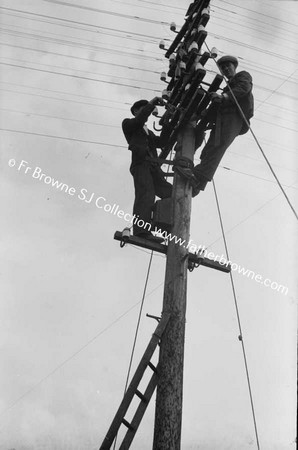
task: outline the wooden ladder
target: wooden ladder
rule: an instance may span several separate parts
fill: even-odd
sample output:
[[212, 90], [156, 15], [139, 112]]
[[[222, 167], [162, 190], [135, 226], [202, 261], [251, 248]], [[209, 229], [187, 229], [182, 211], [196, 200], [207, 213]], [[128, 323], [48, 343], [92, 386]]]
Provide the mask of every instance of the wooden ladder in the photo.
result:
[[[121, 425], [125, 425], [128, 429], [122, 442], [118, 450], [128, 450], [131, 444], [151, 398], [157, 385], [158, 375], [158, 365], [155, 367], [150, 360], [160, 340], [169, 320], [170, 316], [169, 314], [164, 314], [161, 319], [146, 349], [133, 377], [125, 393], [121, 403], [110, 427], [99, 450], [109, 450], [111, 447]], [[125, 418], [125, 415], [135, 395], [140, 398], [140, 403], [130, 424]], [[144, 394], [143, 394], [138, 390], [138, 386], [148, 366], [153, 372]]]

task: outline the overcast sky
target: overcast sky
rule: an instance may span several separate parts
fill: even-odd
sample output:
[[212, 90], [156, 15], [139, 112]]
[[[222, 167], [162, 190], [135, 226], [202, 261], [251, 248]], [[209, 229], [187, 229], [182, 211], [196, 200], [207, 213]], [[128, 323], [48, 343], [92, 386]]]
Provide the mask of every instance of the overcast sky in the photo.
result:
[[[102, 197], [100, 206], [117, 204], [121, 210], [131, 214], [134, 195], [132, 178], [129, 172], [130, 156], [121, 129], [121, 121], [130, 115], [130, 104], [141, 98], [151, 99], [165, 88], [158, 75], [168, 68], [168, 62], [157, 45], [162, 38], [169, 44], [174, 37], [168, 26], [174, 20], [181, 27], [189, 2], [185, 0], [100, 0], [0, 0], [1, 25], [0, 82], [1, 174], [0, 178], [1, 238], [0, 415], [0, 450], [94, 450], [99, 447], [122, 398], [150, 253], [133, 247], [121, 249], [113, 237], [114, 232], [128, 226], [124, 220], [96, 207], [95, 199]], [[227, 152], [215, 176], [215, 180], [231, 261], [287, 288], [287, 294], [233, 272], [251, 381], [261, 450], [290, 450], [295, 448], [296, 369], [297, 221], [250, 133], [236, 139]], [[220, 450], [257, 449], [230, 276], [202, 267], [189, 274], [187, 315], [182, 450]], [[256, 110], [252, 128], [293, 205], [297, 211], [298, 168], [297, 164], [298, 74], [298, 1], [212, 0], [207, 42], [209, 46], [218, 48], [219, 55], [232, 54], [239, 58], [239, 70], [248, 70], [253, 77]], [[211, 183], [192, 203], [191, 239], [218, 255], [225, 254], [213, 188]], [[165, 256], [154, 254], [133, 365], [134, 370], [157, 324], [144, 314], [161, 315]], [[131, 448], [146, 450], [152, 447], [154, 404], [153, 398]], [[72, 190], [65, 192], [49, 185], [54, 180], [67, 184]], [[210, 80], [217, 69], [211, 60], [207, 65]]]

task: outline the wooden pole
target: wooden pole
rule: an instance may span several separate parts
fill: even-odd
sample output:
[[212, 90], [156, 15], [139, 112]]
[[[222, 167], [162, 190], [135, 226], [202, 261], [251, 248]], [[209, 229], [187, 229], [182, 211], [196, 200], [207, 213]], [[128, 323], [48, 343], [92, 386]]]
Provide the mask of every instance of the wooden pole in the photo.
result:
[[[153, 450], [179, 450], [181, 445], [182, 406], [183, 390], [184, 346], [185, 332], [186, 300], [187, 284], [188, 252], [186, 248], [189, 237], [191, 206], [191, 188], [189, 182], [176, 173], [174, 179], [173, 193], [174, 223], [172, 234], [185, 241], [185, 246], [171, 241], [168, 246], [163, 305], [163, 314], [170, 313], [170, 319], [161, 341], [159, 363], [159, 372], [157, 389], [155, 419]], [[193, 161], [195, 146], [195, 132], [191, 124], [187, 124], [181, 132], [179, 136], [176, 148], [176, 155], [186, 157]]]

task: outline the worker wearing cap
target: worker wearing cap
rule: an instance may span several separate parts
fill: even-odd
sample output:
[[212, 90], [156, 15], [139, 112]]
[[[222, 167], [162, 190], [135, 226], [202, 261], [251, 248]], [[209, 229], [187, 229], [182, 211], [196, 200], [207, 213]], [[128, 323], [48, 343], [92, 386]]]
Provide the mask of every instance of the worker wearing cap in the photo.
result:
[[[134, 103], [131, 108], [131, 112], [134, 117], [124, 119], [122, 123], [122, 128], [132, 154], [132, 160], [130, 170], [134, 180], [135, 194], [135, 199], [133, 209], [133, 214], [146, 224], [151, 223], [151, 217], [152, 209], [156, 196], [163, 198], [171, 197], [172, 189], [172, 185], [165, 180], [164, 174], [160, 167], [160, 165], [151, 160], [158, 157], [157, 152], [157, 148], [162, 148], [165, 144], [163, 136], [157, 136], [145, 125], [150, 115], [158, 105], [164, 105], [162, 98], [156, 97], [150, 101], [146, 100], [140, 100]], [[133, 235], [148, 239], [155, 239], [148, 229], [143, 228], [134, 223], [133, 228]]]
[[[249, 128], [247, 124], [253, 115], [252, 77], [247, 71], [235, 72], [238, 65], [238, 60], [232, 56], [222, 56], [217, 63], [222, 73], [228, 80], [222, 94], [215, 93], [211, 93], [212, 100], [218, 102], [219, 104], [208, 141], [201, 153], [201, 162], [194, 167], [191, 183], [193, 187], [191, 195], [196, 196], [200, 191], [205, 189], [207, 182], [211, 181], [218, 166], [224, 154], [227, 149], [238, 135], [245, 134]], [[245, 121], [235, 101], [235, 97], [247, 121]]]

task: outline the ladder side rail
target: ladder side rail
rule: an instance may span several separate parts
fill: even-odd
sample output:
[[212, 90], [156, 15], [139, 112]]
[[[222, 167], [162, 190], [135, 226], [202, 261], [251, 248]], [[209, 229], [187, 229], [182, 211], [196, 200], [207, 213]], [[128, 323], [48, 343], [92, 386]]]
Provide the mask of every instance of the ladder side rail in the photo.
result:
[[136, 390], [138, 386], [154, 352], [161, 338], [162, 334], [165, 329], [168, 322], [170, 315], [166, 313], [161, 319], [150, 341], [140, 362], [132, 379], [126, 392], [115, 416], [109, 429], [99, 450], [109, 450], [114, 440], [121, 425], [123, 419], [130, 405]]
[[[158, 379], [158, 373], [153, 373], [148, 385], [144, 394], [146, 401], [141, 401], [139, 405], [131, 422], [132, 429], [128, 430], [123, 440], [119, 450], [128, 450], [134, 438], [139, 426], [148, 406], [150, 400], [156, 388]], [[158, 365], [157, 368], [158, 371]]]

